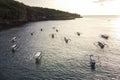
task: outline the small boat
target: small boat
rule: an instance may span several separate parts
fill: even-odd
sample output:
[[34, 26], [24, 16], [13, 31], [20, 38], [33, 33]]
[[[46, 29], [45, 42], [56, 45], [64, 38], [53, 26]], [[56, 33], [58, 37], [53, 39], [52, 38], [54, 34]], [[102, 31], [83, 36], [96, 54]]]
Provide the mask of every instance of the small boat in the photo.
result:
[[77, 35], [80, 36], [80, 32], [77, 32]]
[[92, 55], [90, 55], [90, 64], [91, 70], [95, 70], [95, 63], [94, 56]]
[[35, 55], [35, 60], [37, 61], [34, 61], [38, 64], [39, 64], [42, 57], [42, 52], [37, 52]]
[[54, 38], [54, 34], [51, 34], [52, 38]]
[[102, 38], [107, 39], [110, 37], [107, 35], [101, 35]]
[[55, 38], [56, 34], [52, 33], [53, 34], [49, 34], [49, 37], [53, 39]]
[[56, 29], [56, 32], [58, 32], [58, 29]]
[[14, 53], [17, 48], [17, 45], [15, 44], [11, 46], [12, 53], [13, 51]]
[[13, 37], [11, 41], [14, 42], [16, 42], [16, 37]]
[[71, 39], [64, 37], [64, 40], [67, 44], [69, 40], [70, 42], [71, 40]]
[[40, 30], [43, 31], [42, 27]]
[[33, 35], [33, 32], [30, 34]]
[[104, 49], [105, 45], [106, 44], [98, 41], [98, 44], [101, 49]]

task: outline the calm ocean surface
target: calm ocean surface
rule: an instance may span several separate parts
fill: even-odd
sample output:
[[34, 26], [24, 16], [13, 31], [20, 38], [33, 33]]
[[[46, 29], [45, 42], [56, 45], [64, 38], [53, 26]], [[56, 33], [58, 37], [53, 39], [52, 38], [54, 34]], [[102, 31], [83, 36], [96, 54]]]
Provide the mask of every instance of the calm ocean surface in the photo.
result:
[[[120, 80], [120, 17], [112, 17], [108, 16], [110, 17], [88, 17], [72, 20], [67, 20], [47, 21], [33, 22], [23, 25], [23, 27], [8, 29], [10, 30], [5, 30], [0, 32], [0, 80]], [[92, 72], [90, 66], [89, 61], [89, 55], [93, 54], [96, 61], [96, 70]], [[18, 47], [17, 51], [13, 54], [10, 49], [13, 43], [10, 40], [15, 36], [17, 37], [17, 41], [16, 43]], [[38, 51], [43, 51], [41, 62], [41, 64], [35, 64], [35, 60], [34, 56], [36, 52], [40, 52]], [[103, 42], [108, 45], [103, 49], [101, 49], [94, 45], [99, 41]], [[103, 34], [109, 35], [109, 39], [107, 40], [104, 39], [99, 36]], [[65, 37], [71, 39], [68, 44], [65, 43], [64, 38]], [[55, 34], [55, 38], [53, 39], [51, 38], [51, 34]], [[77, 36], [76, 32], [80, 32], [82, 34], [79, 36]], [[43, 31], [39, 31], [42, 27]], [[59, 31], [57, 32], [54, 30], [58, 29]], [[32, 31], [33, 32], [33, 36], [31, 36]], [[52, 28], [55, 27], [55, 29]]]

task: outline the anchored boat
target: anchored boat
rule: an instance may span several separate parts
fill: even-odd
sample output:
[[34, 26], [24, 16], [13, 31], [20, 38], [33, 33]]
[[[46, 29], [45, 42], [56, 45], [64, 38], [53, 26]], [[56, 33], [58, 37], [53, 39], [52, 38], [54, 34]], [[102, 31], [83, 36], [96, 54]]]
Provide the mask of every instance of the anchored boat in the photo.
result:
[[107, 39], [110, 37], [107, 35], [101, 35], [102, 38]]
[[95, 70], [95, 63], [94, 56], [92, 55], [90, 55], [90, 64], [91, 70]]
[[38, 65], [40, 63], [42, 56], [42, 52], [37, 52], [35, 55], [35, 60], [37, 61], [35, 61]]
[[13, 51], [14, 53], [17, 48], [17, 45], [15, 44], [11, 46], [12, 53]]
[[16, 42], [16, 37], [14, 37], [10, 40], [13, 42]]

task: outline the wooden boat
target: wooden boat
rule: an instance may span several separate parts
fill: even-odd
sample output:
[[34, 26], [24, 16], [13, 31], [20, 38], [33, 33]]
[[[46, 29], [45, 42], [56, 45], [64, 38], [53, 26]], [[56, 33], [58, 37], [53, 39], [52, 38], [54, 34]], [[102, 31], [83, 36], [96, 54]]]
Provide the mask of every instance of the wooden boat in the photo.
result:
[[43, 31], [42, 27], [40, 30]]
[[71, 40], [71, 39], [64, 37], [64, 40], [67, 44], [69, 40], [70, 42]]
[[34, 61], [38, 64], [39, 64], [42, 57], [42, 52], [37, 52], [35, 55], [35, 60], [37, 61]]
[[107, 35], [101, 35], [102, 38], [107, 39], [110, 37]]
[[56, 32], [58, 32], [58, 29], [56, 29]]
[[77, 32], [77, 35], [80, 36], [80, 32]]
[[95, 63], [94, 56], [92, 55], [90, 55], [90, 64], [91, 70], [95, 70]]
[[11, 41], [14, 42], [16, 42], [16, 37], [13, 37]]
[[98, 41], [98, 44], [101, 49], [104, 49], [105, 45], [106, 44]]
[[30, 34], [33, 35], [33, 32]]
[[54, 38], [54, 34], [50, 35], [53, 37], [51, 38]]
[[17, 45], [15, 44], [11, 46], [12, 53], [13, 51], [14, 53], [17, 48]]

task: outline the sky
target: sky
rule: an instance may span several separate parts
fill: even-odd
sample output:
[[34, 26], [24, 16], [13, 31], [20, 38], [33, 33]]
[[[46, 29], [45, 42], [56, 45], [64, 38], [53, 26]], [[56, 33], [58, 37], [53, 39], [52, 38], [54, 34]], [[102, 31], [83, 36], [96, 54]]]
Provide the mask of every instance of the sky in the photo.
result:
[[27, 5], [32, 6], [42, 7], [55, 9], [69, 12], [76, 13], [83, 15], [120, 15], [120, 0], [15, 0], [21, 2]]

